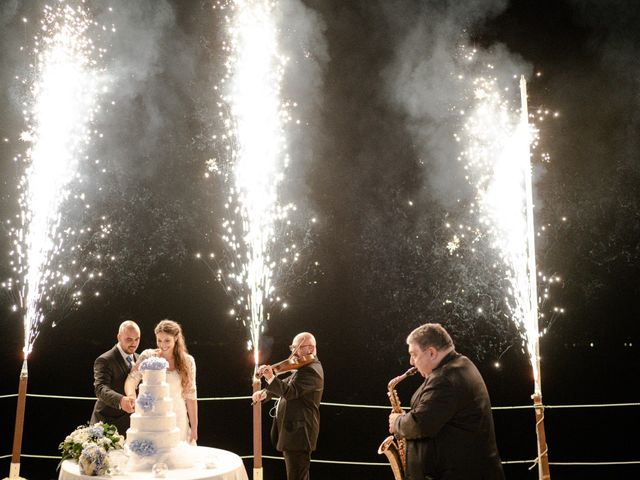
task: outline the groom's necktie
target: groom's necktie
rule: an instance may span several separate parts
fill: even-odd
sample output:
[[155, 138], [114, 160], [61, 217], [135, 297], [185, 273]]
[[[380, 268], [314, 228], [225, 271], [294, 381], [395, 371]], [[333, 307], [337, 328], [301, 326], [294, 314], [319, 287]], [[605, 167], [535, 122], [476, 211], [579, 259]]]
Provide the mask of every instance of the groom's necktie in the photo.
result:
[[131, 370], [133, 364], [132, 363], [132, 356], [130, 355], [129, 354], [126, 358], [129, 370]]

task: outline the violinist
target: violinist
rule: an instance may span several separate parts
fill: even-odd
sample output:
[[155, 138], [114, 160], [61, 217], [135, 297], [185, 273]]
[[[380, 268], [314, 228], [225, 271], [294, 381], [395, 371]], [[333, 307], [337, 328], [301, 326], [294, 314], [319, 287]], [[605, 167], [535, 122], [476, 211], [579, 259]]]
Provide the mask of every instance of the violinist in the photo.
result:
[[[277, 450], [283, 452], [288, 480], [309, 480], [309, 473], [311, 452], [315, 450], [319, 431], [319, 406], [323, 392], [324, 380], [322, 365], [316, 357], [317, 351], [315, 338], [311, 333], [303, 332], [296, 335], [290, 347], [291, 355], [287, 361], [276, 365], [260, 365], [256, 375], [264, 377], [267, 387], [253, 394], [253, 401], [257, 402], [279, 397], [271, 432], [271, 440]], [[274, 374], [274, 368], [278, 372], [278, 365], [291, 364], [298, 365], [292, 369], [293, 373], [283, 380]]]

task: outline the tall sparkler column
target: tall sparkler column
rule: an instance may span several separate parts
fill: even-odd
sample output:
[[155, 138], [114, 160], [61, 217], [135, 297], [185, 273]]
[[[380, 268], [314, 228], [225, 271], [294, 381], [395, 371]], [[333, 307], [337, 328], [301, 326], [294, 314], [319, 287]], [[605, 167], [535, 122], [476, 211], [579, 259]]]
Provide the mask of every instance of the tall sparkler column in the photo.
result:
[[[261, 402], [256, 402], [253, 406], [253, 459], [254, 457], [253, 466], [253, 480], [262, 480], [263, 476], [262, 457], [262, 443]], [[260, 379], [254, 377], [252, 385], [254, 393], [261, 389], [261, 384]]]
[[97, 60], [103, 52], [92, 43], [90, 30], [98, 25], [82, 6], [71, 6], [62, 0], [44, 6], [39, 32], [35, 37], [31, 67], [29, 90], [30, 99], [23, 110], [26, 128], [19, 138], [29, 145], [21, 158], [25, 168], [20, 180], [20, 220], [13, 232], [14, 273], [19, 279], [16, 285], [23, 315], [24, 335], [24, 360], [20, 377], [10, 478], [19, 478], [20, 460], [28, 378], [27, 359], [44, 320], [43, 303], [54, 304], [51, 298], [56, 288], [69, 286], [72, 282], [52, 260], [62, 251], [66, 235], [60, 227], [65, 216], [61, 209], [71, 194], [70, 185], [79, 178], [78, 168], [83, 158], [87, 159], [86, 148], [95, 132], [91, 125], [98, 108], [97, 97], [102, 88]]
[[528, 134], [528, 113], [526, 79], [521, 75], [520, 85], [521, 99], [521, 123], [522, 135], [527, 135], [522, 143], [526, 147], [522, 155], [526, 194], [527, 239], [528, 261], [527, 268], [528, 272], [529, 294], [528, 302], [527, 337], [534, 377], [534, 393], [532, 397], [535, 410], [539, 480], [545, 480], [550, 479], [550, 475], [546, 437], [544, 426], [544, 406], [542, 402], [539, 342], [538, 308], [535, 250], [534, 222], [533, 215], [533, 193]]
[[12, 458], [10, 468], [9, 479], [19, 479], [20, 464], [20, 460], [24, 423], [28, 374], [27, 361], [25, 357], [20, 375], [18, 397], [16, 412], [16, 416], [12, 454]]
[[[281, 100], [281, 85], [286, 59], [279, 51], [278, 30], [274, 8], [279, 4], [270, 0], [234, 0], [230, 5], [230, 14], [227, 18], [229, 35], [227, 50], [229, 55], [227, 63], [228, 73], [223, 100], [229, 108], [226, 137], [233, 139], [231, 147], [233, 166], [230, 200], [226, 205], [234, 219], [225, 221], [225, 239], [233, 255], [233, 273], [229, 276], [238, 292], [238, 317], [248, 329], [250, 338], [247, 348], [254, 351], [254, 365], [259, 365], [260, 337], [265, 328], [266, 306], [274, 301], [274, 270], [278, 263], [273, 250], [276, 240], [277, 226], [286, 219], [290, 206], [280, 206], [278, 187], [284, 177], [284, 170], [288, 161], [283, 123], [288, 117], [285, 106]], [[253, 408], [254, 479], [262, 479], [261, 407], [258, 401]], [[260, 379], [252, 382], [253, 392], [260, 390]], [[230, 208], [234, 202], [238, 208]]]

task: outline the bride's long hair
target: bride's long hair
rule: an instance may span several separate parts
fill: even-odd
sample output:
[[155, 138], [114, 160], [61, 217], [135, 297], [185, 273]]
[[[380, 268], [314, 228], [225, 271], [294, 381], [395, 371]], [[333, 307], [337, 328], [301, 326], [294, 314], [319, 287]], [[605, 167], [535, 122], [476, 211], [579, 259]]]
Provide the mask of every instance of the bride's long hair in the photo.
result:
[[172, 320], [165, 319], [159, 322], [154, 329], [156, 336], [160, 332], [173, 336], [175, 341], [173, 352], [175, 367], [180, 375], [183, 392], [186, 392], [192, 384], [194, 373], [191, 368], [191, 364], [188, 360], [188, 352], [180, 324]]

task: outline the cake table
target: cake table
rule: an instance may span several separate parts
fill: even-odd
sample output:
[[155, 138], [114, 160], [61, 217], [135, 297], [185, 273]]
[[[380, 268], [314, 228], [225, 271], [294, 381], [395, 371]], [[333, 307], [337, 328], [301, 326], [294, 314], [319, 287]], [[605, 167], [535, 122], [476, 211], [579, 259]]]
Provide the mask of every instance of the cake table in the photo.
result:
[[[192, 448], [197, 448], [202, 456], [215, 458], [215, 462], [209, 464], [199, 463], [190, 468], [170, 469], [163, 478], [170, 480], [249, 480], [241, 458], [232, 452], [214, 448], [197, 446]], [[108, 478], [125, 480], [152, 479], [157, 478], [151, 471], [130, 472], [108, 477], [104, 476], [98, 477], [85, 476], [80, 474], [78, 464], [71, 460], [65, 460], [61, 466], [58, 480], [87, 480]]]

